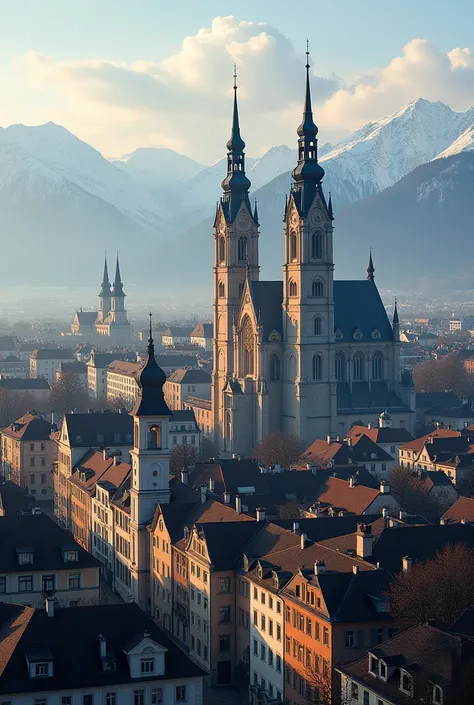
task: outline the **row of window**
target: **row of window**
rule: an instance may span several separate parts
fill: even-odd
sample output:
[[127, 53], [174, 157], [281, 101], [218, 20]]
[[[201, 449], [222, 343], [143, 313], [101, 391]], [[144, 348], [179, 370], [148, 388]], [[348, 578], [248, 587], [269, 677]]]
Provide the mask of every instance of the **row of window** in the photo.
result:
[[[261, 589], [260, 594], [260, 603], [263, 605], [268, 605], [269, 610], [273, 610], [275, 604], [275, 609], [277, 614], [281, 614], [281, 602], [278, 600], [276, 600], [271, 596]], [[259, 592], [258, 588], [254, 586], [253, 589], [253, 599], [257, 601], [259, 600]]]
[[[353, 356], [352, 367], [352, 381], [363, 381], [365, 378], [366, 363], [364, 353], [358, 352]], [[371, 357], [371, 379], [374, 381], [382, 381], [384, 378], [384, 365], [383, 354], [377, 350]], [[337, 351], [335, 358], [335, 377], [337, 381], [346, 381], [347, 371], [347, 365], [345, 353], [342, 351]], [[281, 379], [281, 364], [279, 356], [274, 352], [270, 357], [270, 381], [276, 381]], [[321, 380], [323, 376], [323, 356], [320, 354], [314, 354], [312, 361], [312, 380]], [[322, 335], [322, 320], [319, 316], [314, 319], [314, 335]], [[291, 372], [290, 377], [295, 376]]]
[[[138, 689], [133, 691], [133, 705], [160, 705], [164, 702], [163, 695], [163, 688], [158, 688], [144, 689]], [[116, 705], [118, 700], [117, 693], [112, 691], [99, 694], [95, 694], [91, 693], [82, 695], [82, 705], [97, 705], [102, 702], [105, 705]], [[179, 703], [188, 702], [187, 691], [188, 686], [184, 685], [175, 686], [175, 702]], [[60, 701], [61, 705], [72, 705], [73, 699], [72, 695], [61, 696]], [[48, 705], [48, 697], [34, 698], [34, 705]], [[11, 704], [3, 701], [1, 705], [9, 705]]]
[[[36, 466], [36, 461], [37, 457], [35, 456], [31, 456], [29, 460], [30, 460], [29, 464], [31, 468]], [[42, 467], [46, 466], [46, 457], [44, 456], [39, 456], [40, 464]], [[30, 477], [34, 477], [33, 475]], [[34, 481], [35, 480], [31, 481], [34, 482]]]
[[260, 642], [256, 639], [253, 639], [253, 655], [257, 657], [262, 661], [266, 662], [269, 666], [274, 668], [278, 673], [282, 673], [282, 660], [280, 655], [278, 654], [275, 655], [273, 651], [264, 643]]
[[202, 643], [201, 640], [193, 635], [191, 635], [191, 649], [196, 652], [197, 656], [201, 658], [207, 663], [209, 659], [209, 652], [207, 643]]
[[[21, 593], [34, 591], [34, 575], [22, 575], [17, 577], [17, 589], [15, 590], [13, 577], [5, 576], [0, 576], [0, 594], [19, 592]], [[41, 588], [43, 591], [50, 590], [54, 591], [56, 588], [56, 576], [55, 574], [41, 576]], [[80, 573], [72, 573], [68, 575], [68, 589], [80, 589], [81, 583]], [[9, 577], [10, 582], [7, 581]]]
[[254, 609], [253, 614], [253, 624], [260, 629], [261, 632], [268, 632], [269, 637], [274, 637], [277, 641], [281, 641], [282, 637], [282, 629], [280, 624], [276, 623], [276, 630], [274, 630], [274, 624], [273, 620], [268, 618], [264, 613], [260, 613], [260, 621], [258, 611]]
[[274, 698], [276, 693], [276, 700], [281, 701], [282, 699], [282, 694], [280, 690], [274, 687], [272, 683], [267, 681], [264, 677], [260, 676], [260, 680], [258, 675], [255, 671], [253, 674], [253, 681], [254, 685], [260, 686], [261, 690], [267, 691], [270, 697]]

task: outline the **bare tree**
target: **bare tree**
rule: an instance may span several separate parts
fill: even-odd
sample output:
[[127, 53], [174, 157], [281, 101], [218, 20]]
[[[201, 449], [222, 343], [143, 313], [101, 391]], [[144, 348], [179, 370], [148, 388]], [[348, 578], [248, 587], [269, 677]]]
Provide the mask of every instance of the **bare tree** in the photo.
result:
[[467, 608], [474, 604], [474, 551], [461, 543], [453, 546], [447, 545], [438, 552], [433, 559], [415, 564], [410, 570], [400, 573], [390, 587], [388, 593], [392, 614], [403, 629], [423, 623], [435, 617], [438, 624], [447, 628], [454, 623]]
[[276, 465], [278, 464], [285, 468], [289, 468], [293, 465], [297, 464], [301, 459], [305, 448], [304, 443], [294, 434], [281, 431], [276, 431], [267, 435], [257, 446], [255, 450], [255, 455], [258, 460], [266, 466]]
[[419, 514], [426, 517], [439, 518], [442, 513], [442, 509], [439, 503], [434, 496], [432, 496], [417, 472], [405, 467], [397, 466], [391, 469], [389, 476], [390, 487], [393, 494], [402, 508], [410, 514]]
[[59, 414], [63, 414], [73, 409], [85, 410], [88, 406], [88, 395], [85, 387], [76, 373], [70, 372], [66, 372], [61, 375], [51, 388], [50, 401], [51, 410]]
[[178, 475], [183, 471], [186, 472], [190, 472], [195, 466], [198, 459], [198, 450], [195, 446], [184, 444], [173, 446], [170, 456], [170, 470], [171, 474]]
[[463, 364], [462, 360], [452, 353], [439, 360], [428, 360], [421, 363], [415, 367], [413, 373], [415, 385], [417, 392], [436, 392], [451, 391], [462, 396], [472, 394], [472, 384], [468, 373]]
[[28, 394], [19, 393], [12, 390], [2, 389], [0, 392], [0, 426], [3, 427], [7, 426], [30, 410], [34, 409], [37, 404], [32, 395]]
[[133, 405], [129, 400], [127, 400], [123, 397], [115, 397], [114, 399], [105, 402], [106, 408], [110, 408], [114, 411], [119, 411], [122, 409], [130, 410]]

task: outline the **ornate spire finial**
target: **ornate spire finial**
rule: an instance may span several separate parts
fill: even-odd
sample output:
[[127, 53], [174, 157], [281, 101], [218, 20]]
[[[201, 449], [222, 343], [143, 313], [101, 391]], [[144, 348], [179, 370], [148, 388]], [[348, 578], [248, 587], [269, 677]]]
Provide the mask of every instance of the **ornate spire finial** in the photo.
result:
[[255, 197], [254, 208], [254, 213], [253, 215], [255, 223], [258, 225], [259, 222], [258, 215], [257, 200]]
[[328, 211], [329, 216], [331, 220], [334, 220], [333, 210], [332, 197], [331, 191], [329, 191]]
[[152, 333], [152, 312], [149, 312], [149, 336], [147, 350], [149, 355], [154, 353], [154, 343]]
[[[237, 94], [237, 70], [234, 63], [233, 84], [234, 97], [233, 106], [233, 113], [231, 137], [227, 143], [227, 175], [222, 183], [222, 187], [227, 194], [235, 193], [240, 195], [248, 193], [251, 184], [245, 173], [245, 143], [241, 136], [240, 131]], [[237, 198], [236, 209], [239, 205]], [[230, 200], [229, 195], [226, 200]]]
[[373, 262], [372, 255], [372, 251], [370, 246], [369, 255], [369, 260], [367, 268], [367, 279], [370, 281], [374, 281], [375, 276], [374, 278], [375, 268]]
[[393, 328], [394, 327], [399, 325], [399, 319], [397, 303], [397, 299], [395, 296], [394, 311], [392, 323]]
[[306, 68], [308, 69], [310, 68], [309, 61], [309, 39], [307, 39], [306, 42], [306, 53], [307, 59]]
[[234, 84], [233, 87], [236, 92], [237, 88], [237, 66], [238, 65], [234, 64], [234, 72], [233, 76], [234, 80]]

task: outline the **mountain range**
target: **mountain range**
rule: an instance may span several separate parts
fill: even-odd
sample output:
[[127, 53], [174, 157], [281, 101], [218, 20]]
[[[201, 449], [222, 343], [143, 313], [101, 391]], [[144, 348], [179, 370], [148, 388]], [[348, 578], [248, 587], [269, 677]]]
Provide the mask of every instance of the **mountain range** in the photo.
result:
[[[18, 268], [11, 265], [13, 259], [23, 257], [23, 277], [39, 286], [76, 280], [97, 285], [103, 250], [122, 252], [124, 281], [147, 283], [158, 292], [180, 284], [181, 293], [199, 290], [210, 295], [213, 242], [212, 218], [225, 170], [224, 158], [207, 167], [171, 150], [147, 148], [109, 160], [61, 126], [50, 123], [34, 127], [15, 125], [0, 129], [0, 205], [4, 235], [0, 274], [4, 284], [18, 283]], [[325, 170], [324, 189], [332, 192], [335, 214], [335, 246], [336, 276], [347, 278], [364, 276], [369, 245], [373, 249], [379, 284], [383, 287], [420, 289], [473, 288], [470, 276], [470, 231], [474, 213], [472, 194], [474, 174], [474, 108], [458, 113], [442, 103], [419, 99], [389, 116], [369, 124], [336, 145], [323, 145], [319, 159]], [[296, 162], [296, 150], [280, 144], [258, 158], [247, 157], [247, 172], [259, 207], [262, 277], [280, 278], [282, 257], [282, 220], [285, 198], [291, 184], [291, 170]]]

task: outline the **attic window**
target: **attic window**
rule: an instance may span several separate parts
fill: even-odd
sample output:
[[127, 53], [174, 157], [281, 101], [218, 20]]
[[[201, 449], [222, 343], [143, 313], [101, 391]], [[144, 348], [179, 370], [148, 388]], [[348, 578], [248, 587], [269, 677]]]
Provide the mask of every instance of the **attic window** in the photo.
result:
[[260, 564], [257, 569], [257, 573], [260, 580], [261, 578], [262, 580], [263, 574], [262, 566]]
[[49, 677], [50, 673], [50, 663], [48, 662], [42, 662], [44, 663], [39, 663], [35, 664], [35, 678]]
[[248, 572], [249, 568], [249, 560], [247, 556], [245, 555], [244, 554], [242, 564], [243, 562], [243, 570], [246, 572]]
[[99, 443], [103, 443], [104, 441], [104, 434], [100, 433], [98, 433], [97, 436], [97, 442]]
[[370, 654], [369, 655], [369, 673], [372, 675], [377, 676], [379, 672], [378, 664], [378, 660], [374, 655]]
[[33, 550], [31, 549], [17, 549], [18, 563], [21, 565], [28, 564], [32, 564], [33, 562]]
[[402, 669], [400, 672], [400, 690], [404, 693], [408, 695], [412, 695], [413, 684], [413, 680], [411, 675]]
[[379, 665], [379, 675], [382, 680], [386, 681], [387, 679], [387, 667], [386, 663], [382, 660], [380, 660]]
[[63, 552], [63, 561], [66, 562], [77, 562], [78, 560], [78, 550], [74, 548], [70, 548], [72, 549], [64, 549]]

